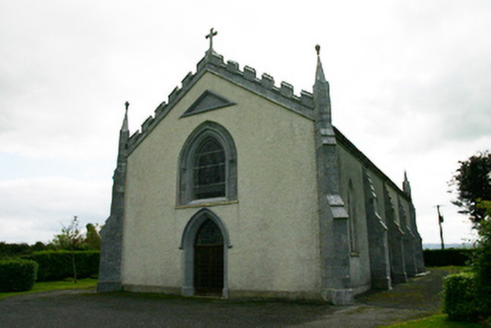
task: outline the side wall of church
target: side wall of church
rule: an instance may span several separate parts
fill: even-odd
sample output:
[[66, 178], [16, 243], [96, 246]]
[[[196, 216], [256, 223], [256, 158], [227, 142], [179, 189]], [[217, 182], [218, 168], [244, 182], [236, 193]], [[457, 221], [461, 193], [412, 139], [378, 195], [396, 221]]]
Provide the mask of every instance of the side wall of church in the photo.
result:
[[370, 172], [374, 189], [377, 196], [377, 203], [378, 213], [385, 225], [387, 225], [386, 217], [385, 212], [384, 191], [384, 182], [379, 175], [373, 172]]
[[363, 165], [350, 153], [341, 145], [339, 145], [340, 181], [341, 191], [344, 202], [349, 215], [350, 237], [351, 252], [350, 257], [350, 267], [351, 285], [354, 290], [355, 294], [368, 290], [370, 286], [371, 277], [370, 272], [370, 263], [368, 247], [366, 211], [364, 191], [363, 172]]
[[[414, 253], [418, 251], [413, 245], [414, 233], [419, 236], [416, 229], [411, 220], [411, 212], [412, 204], [398, 189], [383, 176], [380, 173], [371, 171], [373, 185], [377, 196], [377, 202], [379, 215], [387, 227], [388, 241], [388, 248], [390, 265], [390, 269], [392, 284], [397, 283], [405, 282], [409, 273], [410, 276], [415, 274], [414, 264]], [[410, 241], [406, 241], [409, 237]]]
[[[370, 269], [371, 262], [381, 264], [388, 263], [387, 277], [384, 289], [392, 283], [405, 282], [407, 278], [423, 270], [418, 257], [420, 250], [420, 239], [414, 219], [414, 210], [409, 199], [385, 176], [371, 166], [363, 162], [341, 143], [338, 148], [340, 173], [340, 181], [341, 191], [345, 207], [349, 214], [351, 255], [350, 260], [350, 267], [351, 285], [355, 293], [363, 292], [373, 286], [373, 279], [381, 280], [385, 277], [379, 276], [374, 278], [371, 274], [380, 274], [380, 270], [372, 273]], [[379, 256], [385, 253], [389, 257], [381, 258], [375, 262], [370, 257], [370, 240], [364, 193], [363, 171], [364, 167], [370, 177], [372, 187], [377, 197], [377, 214], [388, 229], [386, 246], [378, 245], [375, 253]], [[384, 252], [380, 247], [385, 248]]]
[[[183, 285], [183, 251], [179, 249], [184, 229], [191, 217], [203, 207], [207, 207], [219, 217], [227, 228], [232, 247], [227, 250], [227, 280], [230, 297], [266, 293], [295, 293], [311, 297], [320, 290], [319, 245], [319, 233], [315, 157], [312, 121], [210, 73], [206, 73], [128, 157], [124, 231], [122, 281], [126, 289], [180, 292]], [[227, 129], [233, 137], [237, 150], [238, 197], [236, 202], [213, 206], [176, 206], [178, 179], [178, 161], [180, 152], [187, 138], [204, 121], [213, 121]], [[236, 103], [236, 105], [182, 118], [180, 117], [205, 90], [210, 90]]]

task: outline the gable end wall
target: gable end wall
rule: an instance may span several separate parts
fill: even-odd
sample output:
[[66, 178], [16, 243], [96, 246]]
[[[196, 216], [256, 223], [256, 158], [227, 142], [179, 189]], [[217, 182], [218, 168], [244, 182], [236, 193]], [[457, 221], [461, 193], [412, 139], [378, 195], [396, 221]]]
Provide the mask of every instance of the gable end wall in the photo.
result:
[[[232, 246], [228, 251], [228, 285], [230, 297], [274, 292], [283, 295], [296, 294], [314, 298], [319, 289], [320, 280], [317, 202], [312, 121], [250, 92], [214, 74], [204, 74], [163, 119], [159, 121], [131, 153], [128, 158], [128, 165], [123, 252], [123, 285], [134, 290], [151, 289], [176, 292], [182, 287], [183, 279], [182, 251], [179, 246], [184, 228], [191, 217], [204, 206], [213, 211], [227, 226]], [[205, 121], [215, 122], [227, 129], [234, 139], [237, 149], [238, 202], [196, 206], [176, 206], [178, 156], [185, 141], [195, 128]], [[210, 90], [233, 101], [236, 105], [187, 117], [179, 118], [205, 90]]]

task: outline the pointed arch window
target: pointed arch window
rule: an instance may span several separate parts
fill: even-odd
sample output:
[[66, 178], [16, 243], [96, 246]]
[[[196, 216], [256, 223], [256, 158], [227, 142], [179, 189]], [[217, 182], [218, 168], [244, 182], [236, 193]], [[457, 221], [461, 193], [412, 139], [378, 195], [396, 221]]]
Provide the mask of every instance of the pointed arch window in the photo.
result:
[[215, 202], [218, 201], [229, 201], [237, 199], [237, 153], [235, 144], [229, 132], [222, 126], [214, 122], [205, 122], [196, 128], [186, 141], [181, 151], [179, 162], [179, 175], [178, 194], [177, 205], [185, 205], [207, 201]]
[[198, 148], [195, 155], [193, 171], [193, 199], [201, 199], [221, 197], [226, 197], [226, 174], [225, 151], [220, 143], [212, 137], [208, 137]]

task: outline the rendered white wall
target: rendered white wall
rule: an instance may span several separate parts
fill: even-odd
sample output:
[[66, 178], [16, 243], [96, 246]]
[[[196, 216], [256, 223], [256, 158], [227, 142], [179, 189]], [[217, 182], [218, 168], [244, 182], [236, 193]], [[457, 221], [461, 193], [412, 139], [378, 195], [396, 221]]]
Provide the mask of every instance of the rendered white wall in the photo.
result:
[[[231, 133], [237, 147], [238, 167], [238, 203], [211, 207], [227, 226], [233, 248], [228, 250], [228, 286], [230, 290], [261, 291], [313, 292], [319, 289], [320, 279], [319, 256], [319, 236], [315, 158], [312, 121], [254, 94], [210, 73], [206, 73], [149, 135], [130, 155], [128, 161], [123, 254], [123, 284], [181, 288], [183, 274], [182, 251], [178, 249], [186, 222], [201, 208], [176, 208], [178, 157], [184, 142], [196, 127], [208, 120], [221, 124]], [[223, 96], [238, 105], [179, 119], [180, 115], [207, 89]]]

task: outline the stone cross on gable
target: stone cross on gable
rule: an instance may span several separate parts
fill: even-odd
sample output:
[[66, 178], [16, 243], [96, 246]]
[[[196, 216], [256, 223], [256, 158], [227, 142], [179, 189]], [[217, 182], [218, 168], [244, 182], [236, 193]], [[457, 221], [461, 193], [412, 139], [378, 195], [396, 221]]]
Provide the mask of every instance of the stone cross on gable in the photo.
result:
[[207, 36], [206, 34], [206, 39], [210, 38], [210, 43], [209, 52], [212, 52], [213, 50], [213, 37], [217, 35], [217, 34], [216, 30], [215, 32], [213, 27], [212, 29], [211, 27], [210, 32]]

